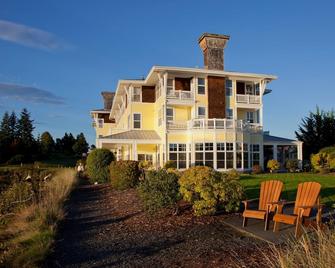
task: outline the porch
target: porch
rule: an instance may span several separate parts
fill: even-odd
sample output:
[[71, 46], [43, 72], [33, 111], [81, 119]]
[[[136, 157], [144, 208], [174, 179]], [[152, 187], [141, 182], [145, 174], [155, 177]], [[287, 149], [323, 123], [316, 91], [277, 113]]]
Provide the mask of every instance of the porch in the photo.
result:
[[161, 156], [163, 153], [163, 147], [161, 143], [161, 139], [158, 134], [154, 131], [146, 130], [131, 130], [98, 138], [97, 142], [98, 148], [105, 148], [111, 150], [115, 155], [117, 160], [125, 160], [146, 161], [150, 163], [153, 167], [158, 168], [163, 166], [163, 160]]

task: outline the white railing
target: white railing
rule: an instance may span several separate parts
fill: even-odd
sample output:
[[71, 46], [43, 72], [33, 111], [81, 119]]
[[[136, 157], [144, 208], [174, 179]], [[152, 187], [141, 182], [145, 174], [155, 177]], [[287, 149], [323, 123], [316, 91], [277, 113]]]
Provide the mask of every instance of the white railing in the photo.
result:
[[194, 99], [194, 95], [193, 91], [189, 91], [175, 90], [168, 90], [167, 93], [167, 98], [171, 99], [188, 100], [192, 100]]
[[242, 121], [244, 120], [224, 119], [193, 119], [188, 121], [187, 122], [187, 128], [190, 129], [212, 129], [233, 130], [240, 130], [254, 132], [256, 133], [262, 131], [262, 127], [260, 125], [256, 124], [252, 124]]
[[168, 121], [167, 124], [168, 129], [183, 130], [187, 129], [188, 127], [187, 122], [185, 121]]
[[237, 103], [254, 104], [259, 104], [261, 103], [261, 99], [260, 96], [256, 95], [251, 95], [237, 94], [236, 97], [236, 101]]

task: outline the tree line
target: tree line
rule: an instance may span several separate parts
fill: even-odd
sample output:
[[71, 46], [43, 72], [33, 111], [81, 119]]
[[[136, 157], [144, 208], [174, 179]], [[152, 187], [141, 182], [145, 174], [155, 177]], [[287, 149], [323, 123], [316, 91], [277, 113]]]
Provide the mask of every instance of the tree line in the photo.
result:
[[55, 140], [50, 133], [46, 131], [36, 137], [35, 138], [33, 132], [35, 128], [34, 121], [26, 108], [24, 108], [18, 116], [15, 112], [10, 113], [6, 112], [3, 114], [0, 126], [0, 163], [10, 163], [15, 164], [40, 160], [48, 159], [56, 154], [60, 155], [80, 158], [84, 154], [88, 152], [89, 146], [83, 133], [81, 133], [75, 137], [70, 133], [65, 133], [63, 137]]
[[309, 115], [302, 119], [301, 123], [298, 127], [298, 131], [295, 132], [296, 136], [298, 140], [303, 142], [303, 155], [305, 160], [310, 160], [311, 153], [312, 154], [318, 153], [321, 149], [326, 147], [335, 145], [335, 114], [333, 110], [329, 111], [325, 111], [317, 107], [315, 112], [310, 112]]

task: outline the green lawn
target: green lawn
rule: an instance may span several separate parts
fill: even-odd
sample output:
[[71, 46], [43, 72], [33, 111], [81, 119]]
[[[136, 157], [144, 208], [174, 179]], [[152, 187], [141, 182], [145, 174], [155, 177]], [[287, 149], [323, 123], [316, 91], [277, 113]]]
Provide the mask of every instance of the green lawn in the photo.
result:
[[283, 181], [284, 185], [283, 191], [282, 198], [287, 200], [294, 201], [295, 199], [296, 191], [298, 183], [308, 181], [315, 181], [320, 182], [322, 186], [321, 193], [322, 203], [328, 206], [335, 204], [335, 174], [329, 174], [325, 175], [309, 173], [276, 173], [274, 174], [245, 175], [241, 175], [241, 182], [245, 188], [245, 192], [248, 199], [257, 198], [259, 197], [259, 189], [261, 181], [267, 180], [276, 179]]

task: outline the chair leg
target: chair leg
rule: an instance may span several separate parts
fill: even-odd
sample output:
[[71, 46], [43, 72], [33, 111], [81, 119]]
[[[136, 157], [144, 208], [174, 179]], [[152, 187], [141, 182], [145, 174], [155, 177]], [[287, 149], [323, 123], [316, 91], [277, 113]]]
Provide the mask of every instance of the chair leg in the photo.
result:
[[280, 223], [276, 221], [274, 221], [274, 225], [273, 232], [278, 232], [279, 230]]
[[298, 219], [297, 221], [295, 231], [295, 238], [296, 238], [300, 237], [301, 233], [301, 223]]
[[243, 217], [243, 222], [242, 226], [245, 227], [246, 227], [248, 219], [247, 217]]
[[265, 218], [265, 225], [264, 230], [267, 231], [269, 227], [269, 213], [266, 213]]

